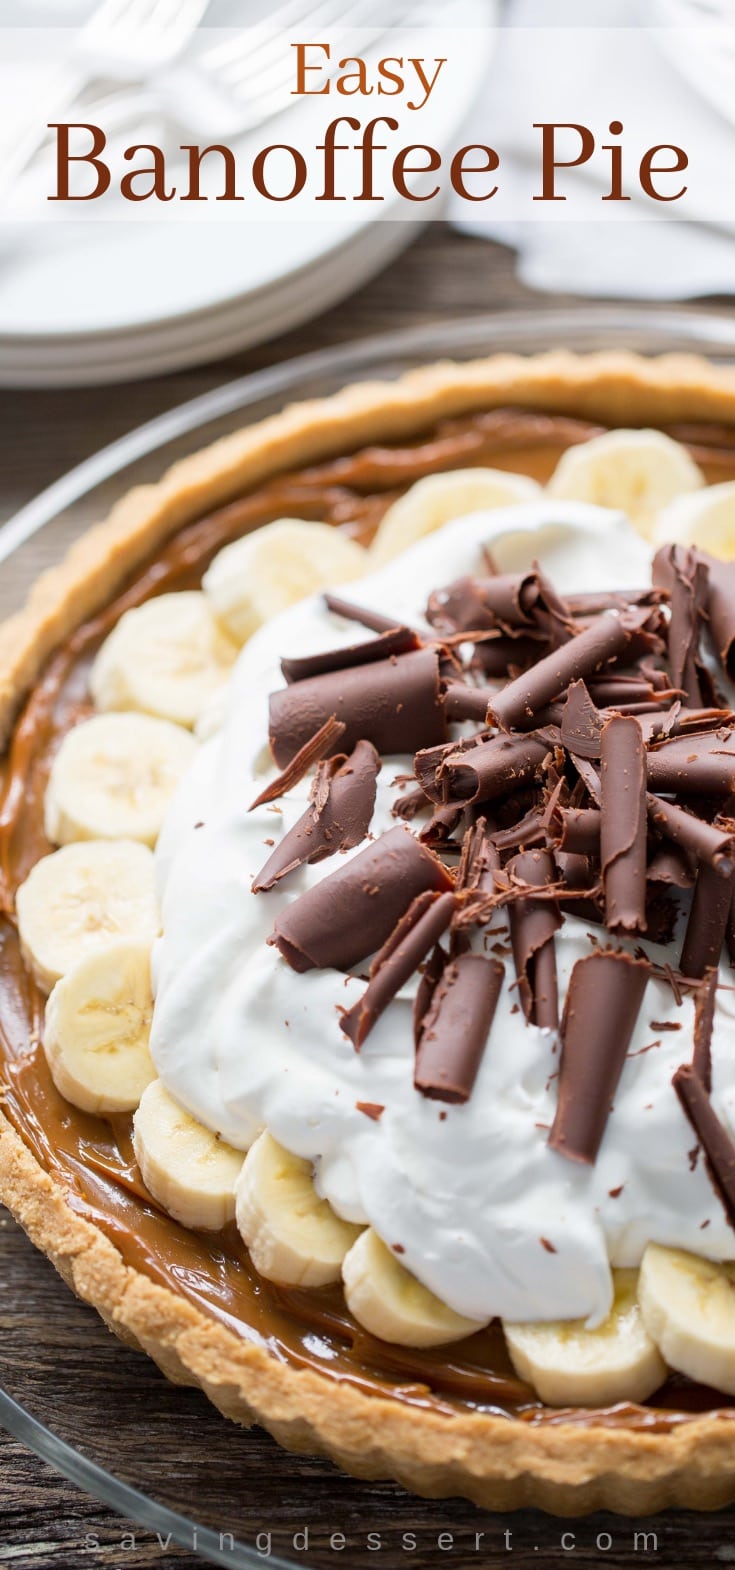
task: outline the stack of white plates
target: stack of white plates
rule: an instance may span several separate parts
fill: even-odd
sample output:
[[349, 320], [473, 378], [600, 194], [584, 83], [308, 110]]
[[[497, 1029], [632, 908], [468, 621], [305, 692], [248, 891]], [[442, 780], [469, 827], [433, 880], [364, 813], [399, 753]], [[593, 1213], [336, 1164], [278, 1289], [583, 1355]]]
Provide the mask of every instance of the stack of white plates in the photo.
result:
[[256, 232], [235, 224], [220, 227], [101, 224], [55, 227], [52, 246], [34, 249], [21, 268], [0, 275], [0, 385], [6, 387], [66, 387], [117, 382], [152, 375], [223, 357], [279, 334], [335, 304], [377, 272], [411, 240], [416, 227], [407, 221], [360, 224], [258, 225]]
[[[337, 303], [381, 269], [410, 242], [420, 224], [440, 214], [435, 204], [418, 204], [412, 209], [397, 199], [383, 203], [378, 219], [347, 201], [320, 222], [288, 222], [280, 209], [271, 221], [140, 221], [113, 214], [109, 221], [94, 221], [75, 210], [74, 221], [43, 220], [17, 223], [0, 247], [0, 387], [59, 387], [108, 383], [149, 376], [222, 357], [275, 336]], [[468, 108], [482, 84], [490, 51], [495, 0], [463, 0], [464, 25], [473, 28], [462, 95], [444, 92], [422, 114], [416, 137], [452, 155]], [[300, 102], [269, 125], [266, 140], [307, 146], [314, 141], [301, 117], [308, 106]], [[244, 154], [264, 144], [262, 128], [236, 144]]]

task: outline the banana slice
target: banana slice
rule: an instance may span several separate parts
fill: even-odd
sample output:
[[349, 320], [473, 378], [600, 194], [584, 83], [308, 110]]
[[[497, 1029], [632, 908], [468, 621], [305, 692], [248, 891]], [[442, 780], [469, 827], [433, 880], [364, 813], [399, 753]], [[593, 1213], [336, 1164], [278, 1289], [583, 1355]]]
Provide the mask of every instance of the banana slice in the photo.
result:
[[155, 1079], [144, 1091], [133, 1121], [133, 1138], [135, 1154], [145, 1186], [165, 1211], [186, 1227], [205, 1230], [219, 1230], [234, 1218], [235, 1210], [235, 1186], [243, 1161], [243, 1152], [235, 1149], [197, 1121], [172, 1098], [159, 1079]]
[[17, 891], [16, 908], [22, 950], [40, 985], [47, 991], [79, 960], [106, 947], [117, 938], [133, 938], [150, 947], [161, 929], [156, 893], [154, 856], [148, 848], [131, 840], [108, 841], [98, 840], [70, 844], [40, 860]]
[[47, 1002], [43, 1046], [57, 1090], [76, 1106], [90, 1113], [111, 1115], [135, 1110], [147, 1085], [156, 1077], [148, 1046], [153, 1007], [149, 947], [136, 941], [120, 940], [78, 961], [55, 986]]
[[551, 495], [624, 511], [636, 529], [646, 538], [650, 538], [658, 512], [678, 495], [695, 491], [704, 485], [704, 476], [683, 446], [656, 430], [614, 430], [568, 449], [561, 458], [547, 488]]
[[696, 545], [723, 560], [735, 558], [735, 482], [730, 481], [708, 487], [695, 493], [677, 498], [659, 513], [656, 523], [654, 537], [657, 543], [676, 543]]
[[647, 1332], [637, 1302], [637, 1271], [628, 1269], [613, 1271], [614, 1299], [610, 1315], [595, 1329], [586, 1329], [583, 1320], [536, 1323], [502, 1323], [512, 1363], [519, 1377], [532, 1384], [541, 1400], [551, 1406], [604, 1406], [620, 1401], [642, 1401], [654, 1392], [666, 1378], [666, 1366], [656, 1345]]
[[286, 517], [264, 526], [226, 547], [215, 557], [203, 579], [203, 587], [216, 617], [238, 644], [242, 645], [261, 624], [299, 600], [323, 588], [359, 577], [367, 571], [367, 552], [331, 525]]
[[343, 1261], [342, 1272], [346, 1302], [355, 1319], [371, 1334], [385, 1341], [416, 1348], [426, 1348], [458, 1341], [483, 1328], [482, 1324], [458, 1315], [425, 1287], [401, 1265], [395, 1255], [381, 1240], [372, 1228], [367, 1228], [356, 1241]]
[[136, 710], [192, 728], [214, 692], [227, 678], [237, 656], [237, 647], [218, 624], [203, 593], [195, 590], [161, 595], [125, 613], [99, 651], [91, 670], [90, 685], [96, 707], [101, 710]]
[[236, 1219], [239, 1231], [248, 1248], [255, 1268], [267, 1279], [286, 1285], [317, 1287], [339, 1280], [343, 1259], [360, 1232], [360, 1227], [340, 1220], [326, 1200], [319, 1197], [313, 1184], [311, 1163], [288, 1152], [266, 1130], [257, 1138], [247, 1155], [237, 1184]]
[[144, 714], [111, 713], [98, 715], [76, 726], [64, 739], [52, 765], [45, 800], [45, 830], [50, 841], [59, 845], [81, 840], [108, 838], [130, 838], [153, 846], [161, 830], [165, 814], [178, 785], [196, 753], [196, 742], [186, 729]]
[[649, 1243], [642, 1259], [638, 1291], [642, 1316], [647, 1330], [670, 1365], [694, 1380], [729, 1394], [735, 1394], [735, 1262], [716, 1263], [680, 1250]]
[[448, 522], [476, 511], [510, 506], [532, 501], [538, 497], [541, 489], [535, 481], [523, 475], [490, 468], [471, 468], [427, 476], [417, 482], [386, 511], [377, 530], [370, 552], [373, 564], [387, 562]]

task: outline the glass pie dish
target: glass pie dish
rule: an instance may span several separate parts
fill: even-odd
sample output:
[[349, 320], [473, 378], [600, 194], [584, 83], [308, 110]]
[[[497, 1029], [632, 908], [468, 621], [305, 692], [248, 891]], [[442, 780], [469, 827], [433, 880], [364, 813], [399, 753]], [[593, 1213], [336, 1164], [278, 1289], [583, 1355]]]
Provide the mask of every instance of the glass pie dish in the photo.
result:
[[[317, 1499], [352, 1489], [351, 1520], [359, 1513], [367, 1534], [389, 1486], [348, 1485], [320, 1463], [296, 1463], [275, 1453], [269, 1441], [230, 1430], [204, 1408], [197, 1393], [170, 1391], [145, 1369], [156, 1397], [135, 1410], [128, 1451], [124, 1423], [117, 1421], [112, 1436], [105, 1419], [108, 1400], [101, 1396], [98, 1429], [93, 1421], [97, 1378], [90, 1401], [89, 1368], [95, 1367], [105, 1332], [89, 1331], [88, 1314], [60, 1288], [60, 1339], [74, 1343], [73, 1317], [86, 1324], [87, 1379], [71, 1357], [65, 1367], [50, 1333], [53, 1320], [43, 1307], [43, 1337], [39, 1336], [40, 1315], [32, 1326], [33, 1359], [17, 1345], [22, 1326], [31, 1320], [28, 1279], [17, 1288], [24, 1310], [14, 1315], [10, 1300], [14, 1275], [8, 1272], [4, 1308], [8, 1327], [2, 1357], [7, 1358], [5, 1422], [48, 1457], [120, 1508], [227, 1563], [249, 1563], [247, 1542], [254, 1543], [253, 1511], [260, 1531], [273, 1531], [273, 1551], [284, 1538], [282, 1499], [295, 1466], [305, 1479], [304, 1518], [314, 1519]], [[553, 345], [581, 349], [623, 345], [641, 352], [688, 348], [725, 361], [731, 357], [735, 331], [715, 318], [664, 313], [653, 322], [649, 313], [587, 313], [522, 321], [477, 322], [398, 336], [281, 368], [222, 391], [143, 430], [86, 465], [29, 508], [0, 536], [0, 553], [5, 554], [0, 611], [14, 607], [42, 568], [56, 560], [74, 537], [132, 485], [155, 478], [173, 459], [289, 402], [327, 392], [367, 376], [387, 379], [408, 368], [445, 357], [461, 360], [504, 349], [530, 351]], [[251, 1511], [244, 1505], [241, 1480], [258, 1445], [265, 1446], [270, 1474], [285, 1468], [270, 1521], [263, 1509], [263, 1488], [258, 1486]], [[474, 1519], [471, 1510], [410, 1502], [410, 1517], [437, 1531], [440, 1523]], [[199, 1538], [193, 1541], [194, 1521], [185, 1518], [192, 1495], [198, 1499]], [[118, 1379], [127, 1355], [111, 1348], [110, 1367]], [[164, 1459], [175, 1434], [177, 1479]], [[53, 1347], [53, 1380], [43, 1368], [44, 1354]], [[70, 1372], [68, 1399], [61, 1398], [59, 1384]], [[42, 1403], [53, 1394], [53, 1416]], [[233, 1493], [218, 1487], [225, 1474]], [[28, 1271], [45, 1267], [34, 1257]], [[159, 1411], [161, 1439], [154, 1440]], [[223, 1429], [221, 1447], [212, 1433]], [[99, 1463], [111, 1474], [106, 1480], [99, 1472]], [[42, 1290], [54, 1296], [56, 1282]], [[240, 1546], [229, 1546], [230, 1531]], [[95, 1343], [94, 1363], [88, 1353]]]

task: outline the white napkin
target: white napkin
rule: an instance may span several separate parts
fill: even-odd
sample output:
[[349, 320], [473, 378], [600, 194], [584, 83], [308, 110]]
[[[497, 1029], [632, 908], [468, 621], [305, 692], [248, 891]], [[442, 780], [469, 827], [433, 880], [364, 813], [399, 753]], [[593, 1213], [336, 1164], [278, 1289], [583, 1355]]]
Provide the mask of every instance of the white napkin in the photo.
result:
[[[735, 226], [729, 219], [733, 204], [722, 196], [731, 182], [735, 149], [735, 18], [731, 0], [647, 0], [595, 0], [555, 0], [552, 19], [548, 0], [506, 0], [499, 44], [491, 59], [486, 91], [476, 103], [466, 130], [466, 141], [488, 142], [501, 151], [502, 200], [474, 208], [454, 195], [448, 217], [463, 232], [496, 240], [517, 249], [519, 278], [534, 289], [598, 296], [671, 300], [717, 293], [735, 294]], [[584, 115], [570, 111], [552, 116], [593, 125], [602, 143], [609, 119], [618, 114], [622, 88], [629, 93], [623, 141], [629, 171], [636, 171], [632, 150], [670, 139], [696, 151], [685, 179], [690, 181], [688, 220], [678, 221], [668, 203], [657, 209], [631, 186], [632, 199], [616, 212], [599, 204], [609, 167], [602, 161], [562, 174], [567, 203], [548, 216], [531, 201], [531, 190], [539, 186], [539, 135], [532, 122], [548, 117], [538, 108], [550, 86], [544, 75], [542, 35], [535, 30], [552, 26], [586, 30], [553, 52], [553, 86], [556, 104], [588, 105]], [[613, 36], [600, 28], [639, 28], [638, 36], [620, 33], [618, 50]]]

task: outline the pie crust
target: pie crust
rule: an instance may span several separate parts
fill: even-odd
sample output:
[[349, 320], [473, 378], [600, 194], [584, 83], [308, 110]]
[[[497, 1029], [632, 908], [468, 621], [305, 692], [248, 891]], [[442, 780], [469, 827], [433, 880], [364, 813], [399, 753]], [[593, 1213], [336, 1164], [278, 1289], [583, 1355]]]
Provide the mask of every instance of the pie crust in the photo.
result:
[[[199, 1386], [225, 1415], [243, 1424], [260, 1423], [289, 1451], [323, 1453], [357, 1478], [393, 1478], [426, 1497], [460, 1494], [493, 1511], [532, 1505], [565, 1516], [604, 1508], [637, 1515], [672, 1505], [713, 1510], [735, 1499], [735, 1410], [694, 1416], [666, 1429], [614, 1426], [580, 1417], [535, 1425], [478, 1411], [439, 1412], [407, 1405], [284, 1363], [264, 1347], [247, 1343], [180, 1297], [128, 1265], [102, 1231], [73, 1212], [63, 1193], [0, 1113], [0, 1198], [77, 1294], [95, 1307], [116, 1335], [149, 1353], [172, 1381]], [[577, 356], [560, 351], [528, 359], [509, 355], [465, 364], [440, 364], [408, 373], [393, 383], [356, 384], [328, 399], [295, 405], [174, 465], [157, 485], [136, 488], [117, 504], [108, 519], [77, 540], [62, 563], [39, 577], [24, 608], [0, 628], [0, 748], [7, 740], [16, 711], [50, 653], [83, 621], [108, 601], [129, 573], [184, 525], [275, 474], [364, 444], [416, 435], [440, 419], [507, 405], [625, 425], [712, 421], [735, 428], [735, 371], [689, 356], [667, 355], [650, 361], [625, 352]]]

